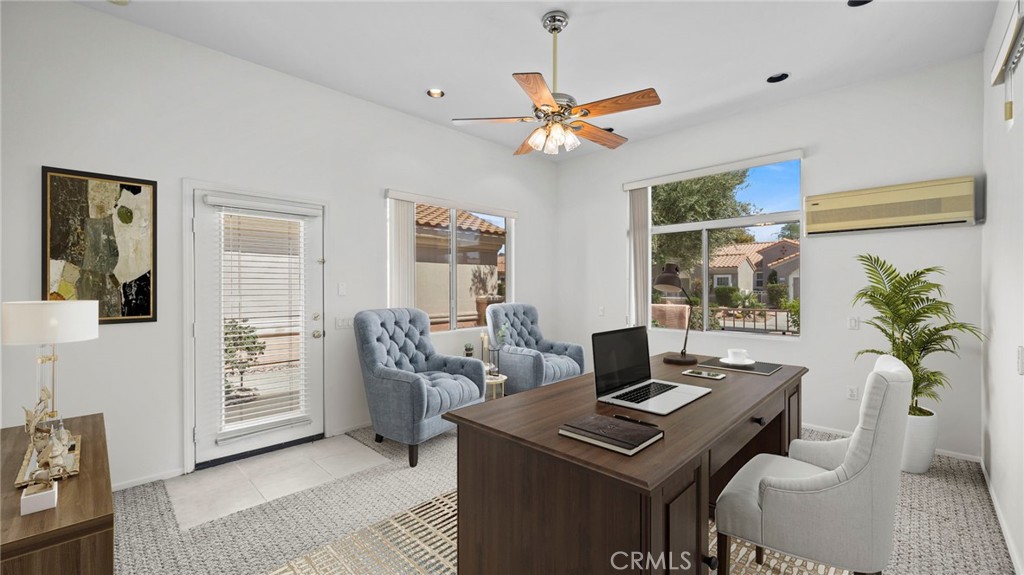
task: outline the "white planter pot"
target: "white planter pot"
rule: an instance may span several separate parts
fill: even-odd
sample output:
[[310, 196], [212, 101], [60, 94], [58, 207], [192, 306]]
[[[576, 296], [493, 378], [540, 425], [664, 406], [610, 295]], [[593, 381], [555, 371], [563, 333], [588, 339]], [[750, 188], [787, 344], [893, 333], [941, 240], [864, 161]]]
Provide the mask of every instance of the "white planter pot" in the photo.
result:
[[928, 471], [934, 455], [939, 428], [937, 415], [933, 413], [929, 416], [908, 416], [906, 434], [901, 467], [904, 472], [920, 474]]

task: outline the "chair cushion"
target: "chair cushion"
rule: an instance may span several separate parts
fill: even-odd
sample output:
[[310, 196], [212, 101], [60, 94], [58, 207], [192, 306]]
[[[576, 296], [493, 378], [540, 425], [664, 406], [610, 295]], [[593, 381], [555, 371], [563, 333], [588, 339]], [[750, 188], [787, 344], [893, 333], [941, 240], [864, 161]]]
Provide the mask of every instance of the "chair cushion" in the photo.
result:
[[480, 391], [476, 384], [466, 376], [460, 375], [454, 375], [441, 371], [426, 371], [418, 374], [423, 381], [426, 389], [426, 410], [425, 419], [439, 415], [472, 402], [480, 397]]
[[768, 454], [759, 454], [742, 467], [730, 481], [718, 498], [716, 506], [716, 524], [719, 532], [746, 540], [756, 544], [763, 544], [762, 525], [762, 511], [759, 501], [759, 488], [761, 479], [766, 476], [786, 478], [801, 478], [816, 475], [827, 470], [795, 459]]
[[551, 353], [542, 353], [544, 365], [544, 376], [543, 383], [547, 384], [578, 375], [582, 372], [578, 363], [568, 356]]

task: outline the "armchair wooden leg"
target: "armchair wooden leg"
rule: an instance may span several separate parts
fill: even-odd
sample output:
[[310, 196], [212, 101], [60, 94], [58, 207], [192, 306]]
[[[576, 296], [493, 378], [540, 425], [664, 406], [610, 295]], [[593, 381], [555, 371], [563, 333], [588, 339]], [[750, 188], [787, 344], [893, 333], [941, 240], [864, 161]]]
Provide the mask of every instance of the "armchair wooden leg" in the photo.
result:
[[854, 572], [854, 575], [881, 575], [881, 572], [878, 572], [870, 574], [861, 572]]
[[382, 443], [384, 438], [383, 437], [383, 436], [379, 434], [375, 434], [374, 441], [377, 443]]
[[760, 546], [755, 546], [755, 560], [757, 564], [762, 565], [764, 564], [764, 548]]
[[718, 564], [717, 575], [728, 575], [730, 570], [730, 551], [731, 545], [729, 536], [719, 533], [717, 536], [717, 550]]
[[409, 445], [409, 463], [410, 467], [416, 467], [418, 462], [418, 445]]

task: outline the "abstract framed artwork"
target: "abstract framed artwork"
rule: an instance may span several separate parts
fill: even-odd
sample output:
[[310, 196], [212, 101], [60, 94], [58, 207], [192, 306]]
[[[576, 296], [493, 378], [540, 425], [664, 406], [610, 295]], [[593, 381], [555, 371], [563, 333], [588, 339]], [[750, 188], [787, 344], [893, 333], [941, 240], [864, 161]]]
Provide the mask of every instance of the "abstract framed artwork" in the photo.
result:
[[62, 169], [42, 166], [42, 288], [43, 300], [99, 300], [100, 324], [156, 321], [157, 219], [156, 207], [157, 185], [155, 181]]

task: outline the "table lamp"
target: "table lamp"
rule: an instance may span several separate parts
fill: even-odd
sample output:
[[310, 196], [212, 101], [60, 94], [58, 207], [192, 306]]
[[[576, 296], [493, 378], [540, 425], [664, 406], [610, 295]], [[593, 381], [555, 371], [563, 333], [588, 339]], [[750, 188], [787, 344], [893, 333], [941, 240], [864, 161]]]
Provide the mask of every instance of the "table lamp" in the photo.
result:
[[679, 265], [672, 263], [666, 263], [662, 271], [656, 279], [653, 287], [663, 293], [683, 293], [688, 303], [685, 316], [685, 333], [683, 347], [679, 354], [668, 354], [663, 359], [664, 363], [679, 365], [693, 365], [699, 363], [696, 357], [687, 355], [687, 350], [690, 316], [693, 305], [692, 299], [683, 287], [679, 272]]
[[2, 303], [2, 345], [39, 345], [37, 361], [37, 392], [41, 392], [44, 387], [49, 389], [49, 405], [45, 415], [50, 420], [59, 418], [56, 405], [57, 357], [55, 344], [89, 340], [98, 338], [98, 301], [20, 301]]

